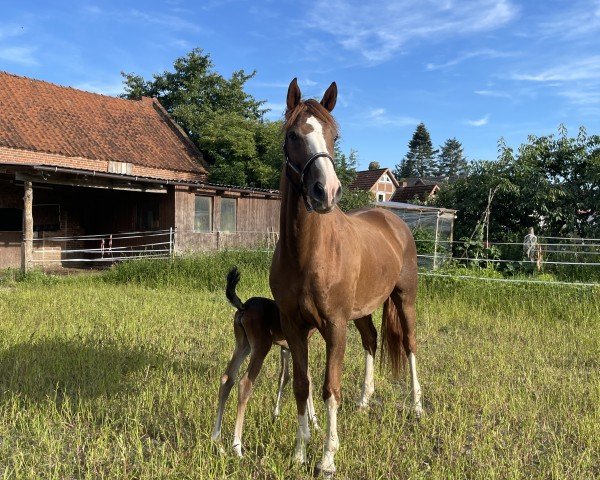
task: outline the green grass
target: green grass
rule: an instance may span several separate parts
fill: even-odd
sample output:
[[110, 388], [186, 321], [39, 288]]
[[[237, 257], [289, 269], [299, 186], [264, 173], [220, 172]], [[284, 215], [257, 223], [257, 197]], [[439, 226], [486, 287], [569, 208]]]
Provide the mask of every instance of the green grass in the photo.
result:
[[[272, 420], [279, 354], [274, 350], [268, 358], [248, 408], [244, 438], [247, 455], [240, 461], [232, 455], [219, 455], [210, 440], [219, 380], [233, 347], [232, 312], [223, 294], [225, 272], [236, 263], [242, 272], [239, 296], [269, 295], [268, 277], [269, 254], [228, 253], [169, 262], [132, 262], [100, 274], [64, 277], [6, 274], [0, 282], [0, 478], [58, 478], [311, 478], [311, 469], [321, 456], [322, 433], [314, 434], [309, 446], [309, 465], [301, 468], [291, 463], [296, 427], [295, 405], [290, 389], [286, 393], [281, 418]], [[579, 478], [600, 478], [600, 289], [550, 285], [514, 285], [425, 277], [420, 282], [418, 309], [419, 372], [427, 414], [419, 423], [411, 417], [408, 382], [392, 383], [385, 369], [377, 373], [374, 403], [368, 414], [360, 414], [353, 405], [361, 390], [363, 355], [357, 330], [351, 326], [343, 380], [344, 401], [338, 417], [341, 447], [336, 458], [339, 479], [420, 478]], [[317, 335], [311, 342], [311, 366], [316, 385], [322, 383], [324, 342]], [[223, 432], [226, 447], [231, 443], [236, 400], [235, 390], [228, 405]], [[325, 423], [324, 406], [316, 400], [321, 425]]]

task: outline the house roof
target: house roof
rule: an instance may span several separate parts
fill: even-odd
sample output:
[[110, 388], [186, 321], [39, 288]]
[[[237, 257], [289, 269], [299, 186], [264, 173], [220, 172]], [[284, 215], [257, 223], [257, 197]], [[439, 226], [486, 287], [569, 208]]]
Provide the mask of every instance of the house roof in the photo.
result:
[[401, 187], [397, 188], [395, 192], [390, 201], [395, 202], [407, 202], [414, 199], [416, 197], [423, 201], [429, 197], [430, 195], [434, 194], [436, 190], [439, 190], [439, 186], [434, 184], [435, 185], [415, 185], [407, 187]]
[[44, 154], [34, 162], [49, 165], [72, 166], [63, 159], [79, 159], [77, 163], [72, 160], [74, 168], [88, 168], [80, 162], [83, 160], [107, 162], [125, 162], [155, 172], [157, 177], [169, 179], [168, 171], [185, 172], [200, 177], [208, 173], [201, 153], [184, 132], [172, 119], [156, 99], [144, 98], [139, 101], [128, 100], [92, 93], [19, 76], [0, 71], [0, 148], [18, 149]]
[[356, 177], [349, 187], [353, 189], [370, 190], [374, 186], [384, 173], [387, 173], [395, 187], [398, 187], [398, 183], [394, 176], [389, 168], [379, 168], [381, 169], [366, 170], [357, 172]]

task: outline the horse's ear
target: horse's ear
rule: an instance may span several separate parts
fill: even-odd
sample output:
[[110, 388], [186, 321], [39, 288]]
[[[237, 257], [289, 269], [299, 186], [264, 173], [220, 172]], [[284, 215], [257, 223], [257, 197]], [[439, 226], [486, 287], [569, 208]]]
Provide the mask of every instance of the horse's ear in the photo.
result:
[[287, 109], [291, 111], [300, 103], [301, 99], [301, 92], [297, 82], [297, 78], [294, 78], [291, 82], [288, 89], [287, 98]]
[[330, 112], [334, 109], [337, 99], [337, 86], [335, 82], [332, 83], [327, 90], [324, 95], [320, 103], [325, 108]]

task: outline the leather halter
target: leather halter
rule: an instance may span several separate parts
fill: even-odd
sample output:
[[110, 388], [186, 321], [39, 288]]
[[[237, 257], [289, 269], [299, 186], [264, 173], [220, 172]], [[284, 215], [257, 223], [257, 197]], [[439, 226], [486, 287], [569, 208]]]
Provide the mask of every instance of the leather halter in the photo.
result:
[[[335, 170], [335, 163], [333, 158], [328, 152], [318, 152], [312, 155], [302, 168], [289, 159], [287, 148], [287, 138], [283, 144], [283, 148], [286, 164], [286, 176], [296, 193], [300, 194], [302, 197], [306, 208], [308, 212], [312, 212], [313, 209], [307, 197], [307, 192], [304, 183], [304, 179], [305, 175], [310, 169], [316, 160], [321, 157], [329, 158]], [[297, 184], [290, 174], [289, 169], [291, 169], [295, 174], [299, 176], [299, 181]]]

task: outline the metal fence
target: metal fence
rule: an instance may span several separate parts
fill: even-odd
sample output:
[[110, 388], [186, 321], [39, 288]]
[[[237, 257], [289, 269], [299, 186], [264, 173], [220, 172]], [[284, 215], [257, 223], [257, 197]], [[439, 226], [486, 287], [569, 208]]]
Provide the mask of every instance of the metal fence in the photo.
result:
[[142, 258], [166, 258], [172, 256], [174, 247], [174, 229], [163, 230], [74, 236], [43, 236], [33, 239], [33, 263], [44, 265], [95, 265], [108, 264], [126, 260]]

